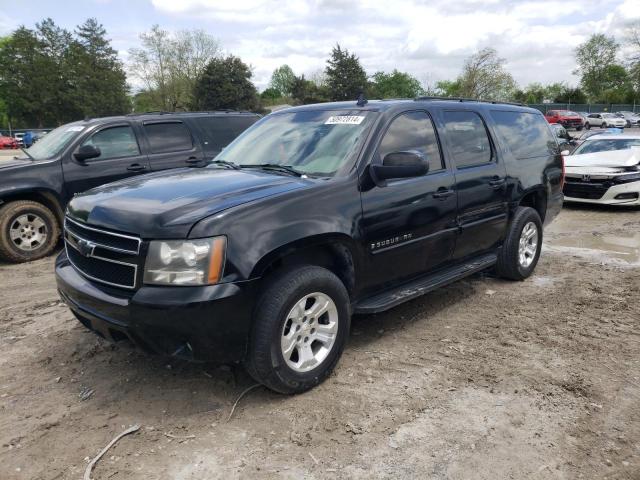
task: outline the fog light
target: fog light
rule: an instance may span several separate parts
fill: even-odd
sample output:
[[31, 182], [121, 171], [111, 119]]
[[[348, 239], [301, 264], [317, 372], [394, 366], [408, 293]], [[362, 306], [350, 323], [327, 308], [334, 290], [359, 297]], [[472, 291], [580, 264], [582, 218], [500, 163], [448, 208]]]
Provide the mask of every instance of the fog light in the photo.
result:
[[628, 192], [626, 193], [621, 193], [615, 196], [614, 198], [618, 200], [634, 200], [639, 198], [639, 193], [637, 192]]

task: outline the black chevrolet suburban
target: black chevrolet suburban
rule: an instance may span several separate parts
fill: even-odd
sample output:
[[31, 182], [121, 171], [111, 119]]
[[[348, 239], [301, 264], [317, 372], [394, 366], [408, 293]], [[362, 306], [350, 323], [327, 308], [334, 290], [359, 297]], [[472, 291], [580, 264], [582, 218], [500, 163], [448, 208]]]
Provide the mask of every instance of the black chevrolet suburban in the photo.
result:
[[205, 168], [161, 172], [108, 185], [74, 197], [67, 207], [64, 236], [66, 248], [57, 259], [55, 269], [60, 295], [81, 323], [102, 337], [112, 340], [128, 339], [149, 351], [192, 360], [243, 363], [254, 378], [275, 391], [289, 393], [303, 392], [325, 379], [339, 360], [349, 333], [351, 315], [380, 312], [473, 273], [492, 268], [501, 277], [521, 281], [532, 274], [540, 254], [544, 226], [556, 216], [562, 206], [563, 160], [547, 122], [539, 111], [518, 106], [474, 101], [421, 98], [413, 100], [342, 102], [297, 107], [269, 115], [243, 133]]
[[113, 117], [89, 119], [64, 125], [49, 133], [15, 159], [0, 162], [0, 259], [21, 262], [37, 259], [51, 253], [59, 239], [65, 205], [74, 194], [117, 180], [145, 173], [187, 166], [202, 166], [216, 155], [243, 131], [260, 118], [257, 114], [231, 111], [170, 113], [161, 112]]

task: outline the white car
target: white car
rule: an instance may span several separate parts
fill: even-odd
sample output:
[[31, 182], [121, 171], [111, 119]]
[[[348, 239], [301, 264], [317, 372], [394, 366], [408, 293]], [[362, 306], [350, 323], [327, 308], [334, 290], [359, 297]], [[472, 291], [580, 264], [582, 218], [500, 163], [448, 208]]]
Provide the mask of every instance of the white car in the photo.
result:
[[588, 115], [586, 120], [585, 127], [586, 129], [590, 129], [592, 127], [599, 127], [604, 128], [613, 127], [622, 128], [626, 127], [627, 123], [625, 118], [619, 117], [611, 113], [605, 113], [592, 113]]
[[640, 134], [629, 135], [621, 134], [603, 134], [587, 138], [571, 155], [566, 150], [561, 153], [565, 156], [565, 182], [563, 190], [565, 201], [570, 202], [595, 203], [613, 205], [640, 205]]

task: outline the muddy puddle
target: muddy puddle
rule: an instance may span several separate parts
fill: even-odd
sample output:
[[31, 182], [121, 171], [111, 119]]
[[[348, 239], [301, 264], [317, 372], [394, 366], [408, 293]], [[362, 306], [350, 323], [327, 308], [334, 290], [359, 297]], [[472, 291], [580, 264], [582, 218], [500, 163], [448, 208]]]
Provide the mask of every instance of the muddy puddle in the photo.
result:
[[545, 244], [545, 248], [553, 251], [564, 252], [593, 260], [598, 263], [607, 262], [611, 262], [625, 266], [640, 266], [640, 233], [629, 235], [595, 235], [592, 233], [563, 237], [554, 239]]

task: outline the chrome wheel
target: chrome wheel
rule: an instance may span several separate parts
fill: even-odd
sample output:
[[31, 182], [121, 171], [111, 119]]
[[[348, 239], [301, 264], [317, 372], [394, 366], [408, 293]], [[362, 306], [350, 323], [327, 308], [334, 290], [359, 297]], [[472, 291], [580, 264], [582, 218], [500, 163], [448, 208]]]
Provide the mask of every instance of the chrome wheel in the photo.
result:
[[46, 243], [48, 236], [48, 231], [47, 226], [43, 219], [39, 216], [31, 213], [27, 213], [19, 216], [10, 224], [9, 231], [9, 236], [13, 244], [19, 249], [23, 251], [32, 251], [41, 247]]
[[327, 295], [319, 292], [315, 292], [305, 296], [297, 302], [288, 314], [281, 333], [281, 350], [284, 360], [291, 369], [300, 373], [307, 372], [317, 367], [325, 360], [332, 349], [336, 340], [338, 332], [338, 312], [334, 301]]
[[528, 222], [523, 228], [519, 242], [518, 257], [519, 265], [524, 268], [528, 268], [532, 263], [535, 257], [539, 240], [538, 228], [534, 222]]

